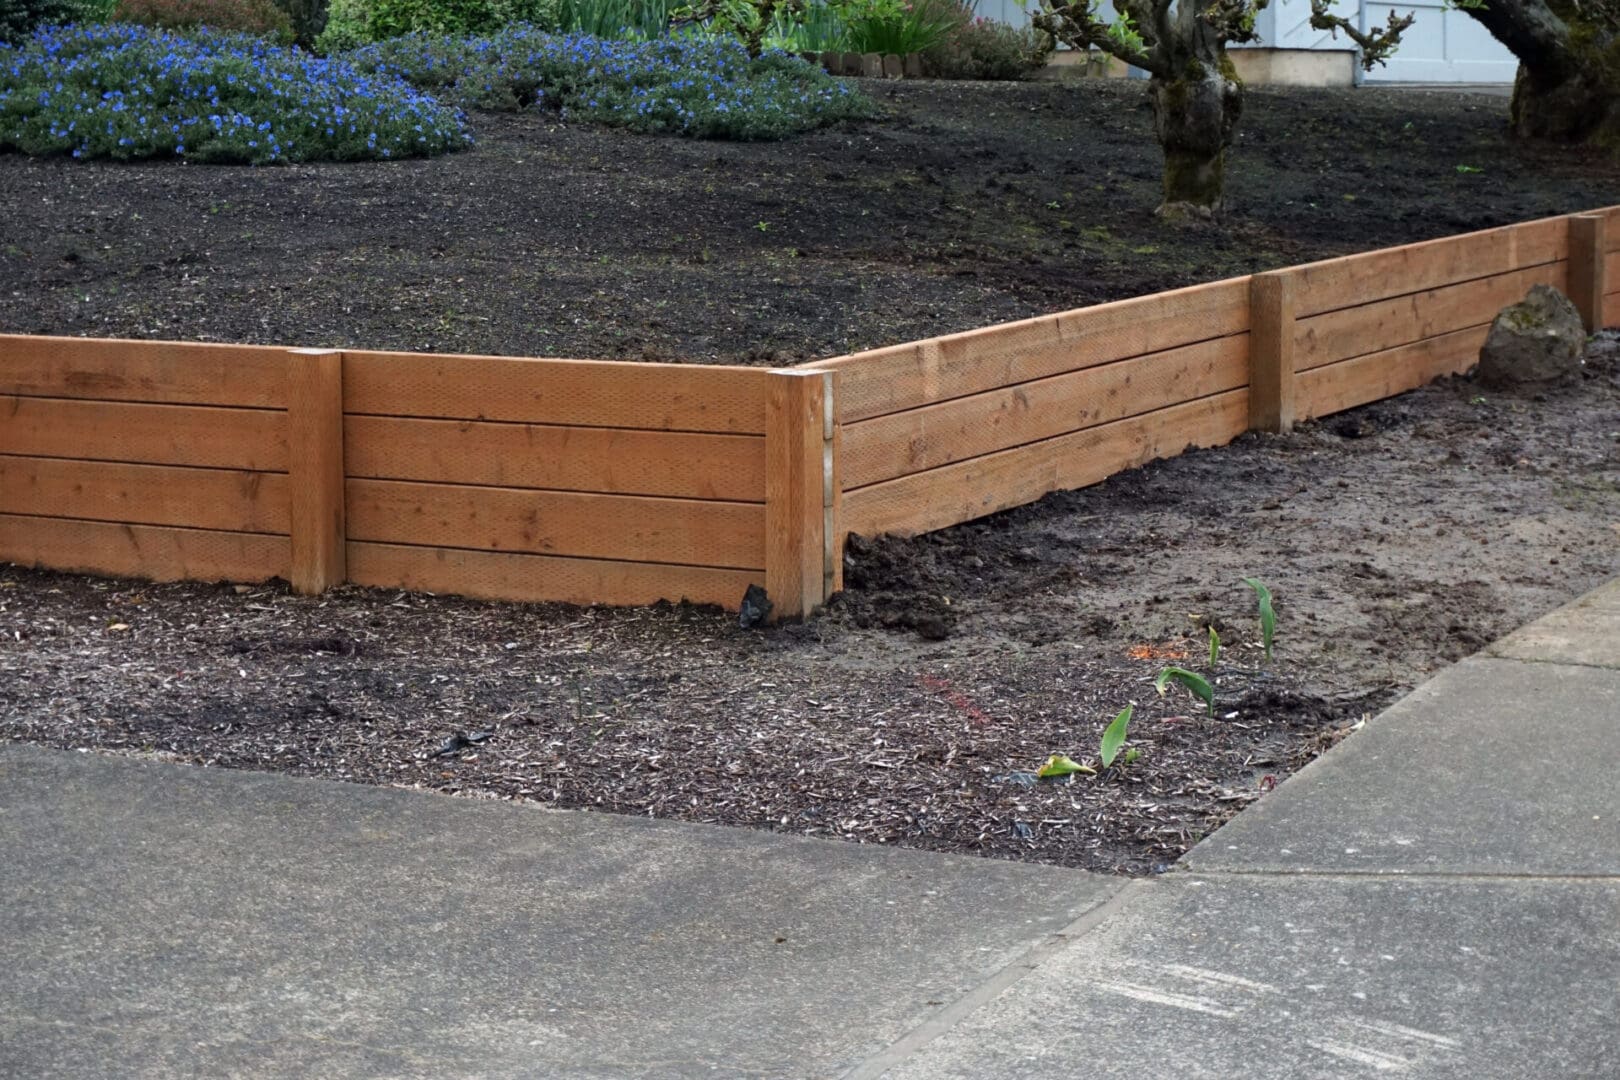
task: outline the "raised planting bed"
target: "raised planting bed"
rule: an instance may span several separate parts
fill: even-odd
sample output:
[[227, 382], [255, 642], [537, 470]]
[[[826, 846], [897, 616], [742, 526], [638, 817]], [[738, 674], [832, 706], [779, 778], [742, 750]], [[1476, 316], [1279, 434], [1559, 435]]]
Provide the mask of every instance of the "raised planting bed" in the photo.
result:
[[34, 566], [172, 580], [290, 581], [302, 593], [350, 583], [508, 600], [619, 604], [685, 601], [737, 609], [752, 585], [766, 590], [777, 617], [806, 615], [840, 589], [846, 535], [913, 534], [961, 523], [1196, 447], [1224, 444], [1246, 430], [1287, 431], [1296, 420], [1338, 413], [1471, 368], [1494, 313], [1540, 282], [1571, 293], [1592, 330], [1620, 314], [1620, 209], [1518, 225], [1238, 279], [784, 369], [441, 356], [17, 336], [0, 336], [0, 560]]

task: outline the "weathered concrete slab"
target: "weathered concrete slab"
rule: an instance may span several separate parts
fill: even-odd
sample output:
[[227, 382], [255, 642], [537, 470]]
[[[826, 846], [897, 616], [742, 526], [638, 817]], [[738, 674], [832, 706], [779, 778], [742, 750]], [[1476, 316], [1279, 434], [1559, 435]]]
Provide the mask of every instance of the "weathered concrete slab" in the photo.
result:
[[1620, 981], [1620, 882], [1444, 881], [1364, 877], [1221, 875], [1213, 879], [1174, 874], [1154, 881], [1093, 932], [1080, 937], [991, 1003], [891, 1068], [852, 1073], [901, 1080], [1039, 1080], [1174, 1077], [1180, 1080], [1322, 1080], [1390, 1075], [1413, 1080], [1523, 1080], [1528, 1077], [1613, 1078], [1620, 1060], [1616, 997]]
[[1620, 579], [1595, 591], [1498, 641], [1485, 651], [1492, 656], [1530, 661], [1597, 666], [1620, 669]]
[[1106, 897], [1121, 883], [1070, 871], [601, 815], [556, 813], [506, 804], [13, 746], [0, 748], [0, 907], [6, 922], [0, 974], [0, 1077], [105, 1077], [814, 1077], [834, 1075], [914, 1026]]
[[1457, 664], [1421, 687], [1208, 838], [1182, 860], [1190, 869], [1574, 875], [1620, 875], [1620, 697], [1620, 671], [1475, 657]]

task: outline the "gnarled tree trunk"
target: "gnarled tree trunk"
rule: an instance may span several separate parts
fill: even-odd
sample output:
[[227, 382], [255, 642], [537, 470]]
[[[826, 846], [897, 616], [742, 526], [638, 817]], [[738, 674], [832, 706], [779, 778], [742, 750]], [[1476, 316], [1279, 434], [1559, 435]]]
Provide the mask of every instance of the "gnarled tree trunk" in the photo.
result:
[[1205, 56], [1186, 59], [1172, 78], [1153, 74], [1150, 84], [1156, 134], [1164, 153], [1163, 200], [1157, 212], [1167, 218], [1209, 217], [1220, 211], [1224, 204], [1225, 153], [1232, 140], [1243, 105], [1242, 85], [1223, 53], [1212, 47]]
[[1620, 152], [1620, 0], [1485, 0], [1483, 6], [1464, 8], [1517, 56], [1520, 62], [1510, 112], [1513, 131], [1523, 137], [1606, 145]]

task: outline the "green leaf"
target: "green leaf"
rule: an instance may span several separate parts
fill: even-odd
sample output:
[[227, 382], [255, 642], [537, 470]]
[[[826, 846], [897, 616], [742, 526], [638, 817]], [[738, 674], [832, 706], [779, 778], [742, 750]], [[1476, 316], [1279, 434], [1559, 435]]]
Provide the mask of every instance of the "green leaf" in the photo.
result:
[[1037, 778], [1048, 779], [1074, 774], [1095, 775], [1096, 770], [1088, 766], [1076, 762], [1062, 754], [1053, 754], [1037, 772]]
[[1143, 751], [1138, 747], [1130, 747], [1125, 752], [1123, 760], [1126, 765], [1134, 764], [1142, 755]]
[[1134, 705], [1127, 705], [1113, 720], [1103, 734], [1100, 749], [1100, 759], [1104, 768], [1111, 767], [1125, 739], [1128, 726], [1133, 714]]
[[1197, 697], [1205, 702], [1212, 717], [1214, 712], [1214, 688], [1210, 681], [1197, 673], [1178, 667], [1171, 666], [1161, 671], [1154, 684], [1157, 691], [1162, 695], [1166, 692], [1168, 683], [1173, 680], [1186, 688]]
[[1213, 670], [1217, 667], [1221, 646], [1220, 638], [1216, 629], [1212, 624], [1209, 628], [1209, 667]]
[[1268, 588], [1256, 578], [1245, 578], [1243, 582], [1256, 592], [1258, 603], [1265, 659], [1269, 661], [1272, 656], [1272, 648], [1276, 625], [1276, 617], [1273, 605], [1272, 595]]

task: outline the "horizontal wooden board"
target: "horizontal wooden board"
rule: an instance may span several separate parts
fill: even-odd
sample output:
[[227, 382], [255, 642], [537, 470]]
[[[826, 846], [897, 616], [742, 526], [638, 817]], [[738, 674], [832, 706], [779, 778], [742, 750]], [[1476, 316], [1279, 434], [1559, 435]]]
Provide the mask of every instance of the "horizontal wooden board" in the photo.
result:
[[941, 528], [1033, 501], [1050, 492], [1084, 487], [1151, 460], [1174, 456], [1191, 447], [1223, 445], [1248, 427], [1247, 389], [1231, 392], [852, 491], [844, 495], [844, 529], [865, 535], [884, 533], [912, 534]]
[[1477, 364], [1480, 350], [1489, 331], [1489, 323], [1392, 349], [1313, 369], [1298, 376], [1296, 393], [1302, 418], [1319, 417], [1415, 389], [1444, 375], [1464, 373]]
[[36, 397], [0, 396], [0, 454], [27, 455], [284, 472], [287, 467], [286, 413], [280, 411], [124, 403]]
[[285, 534], [289, 531], [289, 500], [286, 474], [7, 456], [0, 456], [0, 513], [232, 531]]
[[766, 369], [554, 359], [516, 359], [495, 357], [344, 351], [345, 412], [362, 414], [763, 435], [765, 422], [767, 375]]
[[0, 335], [0, 394], [162, 403], [281, 408], [286, 400], [286, 350], [273, 347], [14, 335]]
[[345, 420], [345, 464], [350, 477], [417, 480], [432, 482], [758, 502], [764, 500], [764, 437], [755, 436], [380, 417], [353, 415]]
[[349, 539], [629, 561], [658, 562], [751, 569], [764, 566], [764, 505], [720, 502], [355, 479], [346, 483]]
[[1295, 371], [1304, 371], [1352, 357], [1382, 351], [1491, 321], [1502, 308], [1522, 300], [1534, 284], [1548, 284], [1567, 291], [1569, 262], [1563, 261], [1451, 285], [1298, 320], [1295, 324]]
[[608, 561], [382, 544], [351, 541], [346, 547], [349, 579], [357, 584], [517, 602], [555, 602], [575, 604], [642, 605], [664, 600], [718, 605], [735, 612], [749, 584], [763, 584], [763, 572], [661, 564]]
[[1240, 334], [890, 415], [845, 426], [843, 443], [843, 481], [847, 488], [855, 488], [1075, 431], [1245, 386], [1248, 378], [1248, 334]]
[[284, 536], [174, 528], [0, 514], [0, 560], [25, 566], [164, 581], [180, 580], [254, 582], [287, 575], [289, 562], [289, 540]]
[[1608, 251], [1620, 251], [1620, 206], [1599, 209], [1591, 212], [1603, 215], [1605, 219], [1605, 246]]
[[1462, 281], [1495, 275], [1568, 258], [1568, 229], [1566, 219], [1559, 217], [1359, 254], [1293, 268], [1298, 277], [1298, 314], [1303, 317], [1360, 305], [1395, 296], [1426, 291]]
[[1246, 331], [1248, 327], [1248, 278], [1213, 283], [811, 363], [804, 367], [839, 371], [839, 418], [847, 424], [943, 401]]

